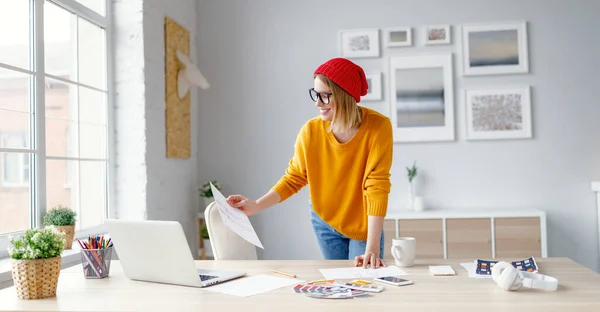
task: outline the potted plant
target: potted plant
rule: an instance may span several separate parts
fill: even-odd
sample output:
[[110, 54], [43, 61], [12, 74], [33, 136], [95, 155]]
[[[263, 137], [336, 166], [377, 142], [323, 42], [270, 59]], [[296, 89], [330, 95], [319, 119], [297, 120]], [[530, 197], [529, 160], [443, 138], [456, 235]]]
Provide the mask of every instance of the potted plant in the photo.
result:
[[221, 190], [221, 185], [216, 181], [208, 181], [199, 189], [200, 193], [200, 197], [202, 197], [204, 201], [204, 208], [205, 208], [211, 203], [215, 200], [214, 199], [213, 193], [210, 184], [212, 183], [215, 187], [217, 190]]
[[413, 205], [415, 197], [415, 179], [418, 173], [418, 169], [416, 166], [416, 160], [411, 168], [407, 167], [406, 166], [408, 180], [409, 182], [410, 187], [409, 202], [409, 209], [414, 209]]
[[64, 232], [66, 240], [64, 248], [67, 249], [71, 249], [73, 241], [75, 229], [76, 216], [76, 212], [62, 205], [58, 205], [47, 211], [43, 218], [43, 222], [44, 226], [52, 226], [56, 227], [59, 231]]
[[54, 227], [49, 227], [42, 229], [34, 229], [26, 230], [23, 236], [16, 238], [11, 237], [10, 241], [14, 248], [7, 248], [12, 262], [12, 276], [17, 294], [19, 299], [39, 299], [52, 297], [56, 296], [56, 290], [61, 267], [61, 254], [65, 245], [65, 234]]

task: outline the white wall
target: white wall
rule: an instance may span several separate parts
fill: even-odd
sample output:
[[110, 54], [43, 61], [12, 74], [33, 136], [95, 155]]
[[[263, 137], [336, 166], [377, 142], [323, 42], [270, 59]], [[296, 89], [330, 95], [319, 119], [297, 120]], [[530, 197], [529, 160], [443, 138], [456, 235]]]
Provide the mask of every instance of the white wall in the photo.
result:
[[176, 220], [182, 224], [188, 240], [194, 255], [199, 245], [199, 236], [197, 215], [199, 202], [197, 176], [197, 126], [198, 122], [197, 99], [197, 93], [195, 88], [191, 88], [191, 130], [192, 136], [191, 157], [187, 159], [166, 159], [165, 120], [165, 107], [164, 20], [166, 15], [190, 31], [190, 54], [194, 60], [196, 53], [196, 1], [192, 0], [167, 1], [161, 0], [144, 0], [144, 26], [146, 70], [146, 124], [148, 141], [146, 162], [148, 166], [147, 203], [149, 219], [166, 220]]
[[197, 216], [199, 201], [197, 189], [197, 124], [196, 89], [191, 89], [191, 115], [192, 147], [190, 159], [166, 159], [165, 121], [165, 106], [164, 19], [168, 16], [190, 31], [190, 49], [193, 60], [196, 53], [196, 1], [190, 0], [167, 1], [161, 0], [139, 0], [115, 1], [115, 2], [117, 43], [116, 60], [117, 75], [116, 84], [116, 93], [117, 184], [117, 205], [120, 217], [125, 218], [178, 221], [182, 224], [192, 252], [196, 256], [199, 243], [199, 236]]
[[[408, 191], [404, 168], [417, 159], [425, 178], [424, 195], [429, 206], [438, 209], [480, 208], [484, 209], [537, 208], [548, 212], [549, 255], [569, 257], [593, 269], [597, 269], [598, 247], [594, 196], [589, 187], [591, 181], [600, 178], [600, 144], [598, 140], [600, 108], [597, 97], [600, 47], [588, 30], [600, 27], [600, 22], [595, 16], [600, 10], [600, 2], [591, 0], [568, 1], [528, 0], [487, 1], [473, 0], [448, 1], [444, 0], [378, 1], [305, 1], [219, 1], [201, 0], [198, 5], [198, 64], [211, 83], [213, 88], [199, 93], [199, 171], [201, 180], [216, 179], [223, 183], [225, 194], [242, 193], [256, 199], [269, 189], [282, 175], [292, 154], [295, 136], [303, 123], [318, 113], [306, 92], [312, 85], [311, 72], [322, 62], [337, 55], [337, 31], [343, 29], [404, 26], [421, 27], [428, 24], [451, 24], [454, 29], [452, 46], [424, 47], [419, 27], [415, 32], [416, 47], [407, 48], [382, 49], [382, 58], [355, 60], [367, 70], [384, 71], [384, 102], [363, 104], [387, 113], [388, 86], [387, 61], [389, 56], [420, 51], [452, 51], [455, 56], [455, 93], [468, 86], [506, 84], [528, 84], [532, 85], [533, 140], [468, 142], [464, 135], [464, 111], [460, 97], [455, 97], [457, 141], [449, 143], [395, 144], [389, 211], [402, 209]], [[526, 19], [529, 25], [530, 74], [465, 78], [461, 76], [460, 41], [456, 26], [464, 23]], [[308, 192], [304, 190], [287, 201], [252, 218], [265, 247], [259, 256], [264, 259], [321, 259], [309, 221]]]
[[115, 131], [114, 136], [116, 165], [114, 182], [116, 186], [114, 204], [118, 207], [122, 207], [118, 213], [120, 218], [135, 219], [144, 219], [146, 214], [146, 185], [147, 181], [146, 152], [146, 122], [145, 87], [144, 72], [145, 68], [143, 38], [143, 26], [142, 1], [119, 1], [113, 0], [113, 43], [115, 51], [114, 64], [114, 104]]

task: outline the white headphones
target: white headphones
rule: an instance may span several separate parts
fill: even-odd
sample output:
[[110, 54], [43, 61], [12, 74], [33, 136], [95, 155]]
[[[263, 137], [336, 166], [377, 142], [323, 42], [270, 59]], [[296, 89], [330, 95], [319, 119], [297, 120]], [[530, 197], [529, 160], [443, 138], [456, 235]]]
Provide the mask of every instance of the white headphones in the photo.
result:
[[524, 272], [517, 269], [511, 264], [503, 261], [500, 261], [491, 268], [493, 280], [504, 290], [517, 290], [523, 287], [538, 289], [542, 289], [548, 291], [555, 291], [558, 286], [558, 280], [553, 277], [536, 273]]

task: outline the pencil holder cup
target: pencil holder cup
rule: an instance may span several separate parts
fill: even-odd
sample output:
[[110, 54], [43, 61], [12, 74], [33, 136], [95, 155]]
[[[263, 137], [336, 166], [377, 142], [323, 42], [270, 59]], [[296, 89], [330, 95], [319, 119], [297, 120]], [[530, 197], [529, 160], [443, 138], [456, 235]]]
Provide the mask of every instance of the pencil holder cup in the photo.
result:
[[111, 247], [104, 249], [81, 249], [81, 257], [84, 276], [85, 278], [94, 279], [100, 279], [109, 276], [111, 259], [113, 247]]

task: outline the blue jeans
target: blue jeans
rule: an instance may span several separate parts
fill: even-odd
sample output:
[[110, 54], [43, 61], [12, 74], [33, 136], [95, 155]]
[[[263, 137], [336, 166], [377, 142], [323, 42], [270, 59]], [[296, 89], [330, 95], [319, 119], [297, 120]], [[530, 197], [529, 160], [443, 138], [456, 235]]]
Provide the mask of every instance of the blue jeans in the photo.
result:
[[[366, 249], [366, 241], [361, 241], [348, 238], [337, 231], [324, 221], [311, 209], [311, 222], [323, 256], [327, 260], [353, 260], [357, 256], [363, 255]], [[384, 235], [382, 231], [380, 242], [380, 253], [379, 257], [383, 260], [384, 252]]]

